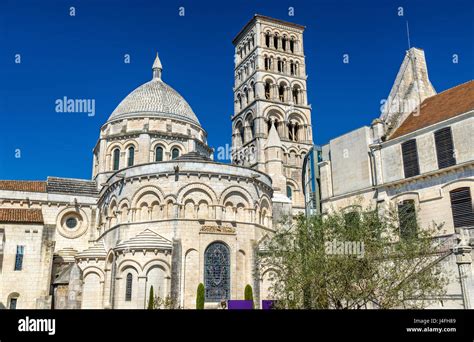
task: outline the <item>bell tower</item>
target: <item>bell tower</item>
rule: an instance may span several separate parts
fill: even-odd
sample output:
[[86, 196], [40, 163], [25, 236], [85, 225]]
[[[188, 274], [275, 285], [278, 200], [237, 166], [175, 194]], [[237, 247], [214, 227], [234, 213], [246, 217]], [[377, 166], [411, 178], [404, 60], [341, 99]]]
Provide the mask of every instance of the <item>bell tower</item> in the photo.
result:
[[304, 200], [301, 177], [304, 157], [312, 147], [311, 108], [307, 101], [306, 74], [305, 59], [303, 47], [303, 26], [256, 14], [233, 39], [235, 49], [234, 90], [234, 114], [232, 118], [232, 163], [253, 168], [266, 173], [272, 177], [275, 196], [274, 200], [290, 203], [293, 213], [304, 212]]

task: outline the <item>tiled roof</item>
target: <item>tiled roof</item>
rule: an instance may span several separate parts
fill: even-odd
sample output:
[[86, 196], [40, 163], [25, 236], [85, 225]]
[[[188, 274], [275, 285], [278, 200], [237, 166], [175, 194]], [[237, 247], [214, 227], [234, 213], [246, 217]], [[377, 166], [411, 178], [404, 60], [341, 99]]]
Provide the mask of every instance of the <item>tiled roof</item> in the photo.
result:
[[411, 113], [404, 122], [395, 130], [393, 134], [389, 136], [389, 139], [393, 139], [420, 129], [437, 123], [467, 112], [474, 109], [474, 80], [470, 81], [447, 90], [434, 96], [428, 98], [423, 101], [420, 107], [420, 111]]
[[132, 250], [136, 249], [139, 250], [147, 249], [168, 250], [172, 250], [172, 242], [158, 234], [146, 228], [145, 230], [128, 240], [119, 242], [114, 250], [126, 250], [128, 249]]
[[110, 116], [108, 121], [122, 118], [135, 117], [140, 117], [146, 115], [150, 115], [158, 117], [182, 119], [193, 123], [199, 125], [199, 121], [189, 104], [186, 101], [177, 91], [158, 78], [155, 78], [150, 81], [145, 83], [134, 90], [124, 98]]
[[17, 223], [43, 223], [43, 217], [41, 209], [23, 209], [10, 208], [6, 209], [0, 209], [0, 222]]
[[48, 177], [47, 184], [47, 189], [48, 193], [66, 193], [71, 194], [95, 196], [98, 194], [96, 182], [95, 181], [75, 179], [65, 178], [52, 177]]
[[46, 182], [44, 181], [26, 181], [6, 180], [0, 180], [0, 190], [16, 191], [37, 192], [46, 192]]

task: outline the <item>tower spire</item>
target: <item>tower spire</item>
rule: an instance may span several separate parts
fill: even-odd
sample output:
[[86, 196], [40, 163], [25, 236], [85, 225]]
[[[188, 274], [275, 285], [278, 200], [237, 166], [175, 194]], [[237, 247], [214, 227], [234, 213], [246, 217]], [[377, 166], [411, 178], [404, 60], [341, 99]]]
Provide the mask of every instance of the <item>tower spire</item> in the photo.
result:
[[152, 68], [153, 72], [153, 79], [161, 79], [162, 71], [162, 65], [157, 52], [156, 57], [153, 64]]

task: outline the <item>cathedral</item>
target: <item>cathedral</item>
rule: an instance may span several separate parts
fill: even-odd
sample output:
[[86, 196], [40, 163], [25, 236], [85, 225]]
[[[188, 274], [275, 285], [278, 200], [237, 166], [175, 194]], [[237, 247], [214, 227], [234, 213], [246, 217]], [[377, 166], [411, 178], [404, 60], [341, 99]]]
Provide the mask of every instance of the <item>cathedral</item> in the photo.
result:
[[232, 164], [213, 161], [213, 149], [207, 145], [207, 134], [191, 107], [179, 93], [166, 83], [166, 73], [157, 54], [152, 67], [152, 79], [134, 90], [123, 99], [100, 129], [98, 140], [93, 150], [92, 176], [91, 180], [51, 177], [44, 181], [0, 181], [0, 307], [26, 309], [106, 309], [146, 309], [151, 286], [159, 298], [170, 301], [177, 308], [195, 308], [198, 284], [205, 284], [205, 307], [216, 307], [222, 300], [243, 299], [246, 285], [252, 286], [256, 303], [269, 298], [269, 275], [256, 271], [256, 255], [261, 241], [271, 234], [278, 219], [283, 216], [304, 212], [304, 198], [301, 183], [302, 161], [312, 145], [311, 107], [307, 102], [305, 60], [303, 48], [303, 26], [256, 14], [234, 38], [235, 56], [234, 114], [232, 118]]
[[[151, 79], [128, 94], [118, 105], [100, 129], [92, 157], [92, 179], [48, 177], [45, 181], [20, 181], [0, 180], [0, 309], [147, 309], [151, 290], [164, 303], [173, 308], [195, 309], [199, 284], [204, 285], [205, 308], [218, 308], [223, 301], [244, 299], [245, 287], [251, 285], [256, 308], [262, 307], [263, 301], [270, 300], [271, 270], [259, 269], [257, 261], [267, 239], [274, 233], [281, 218], [310, 212], [326, 214], [335, 211], [353, 214], [370, 207], [381, 211], [392, 206], [415, 217], [420, 227], [437, 228], [432, 240], [439, 246], [436, 259], [449, 279], [445, 294], [439, 298], [429, 298], [431, 308], [474, 308], [474, 134], [474, 80], [437, 93], [429, 78], [424, 50], [412, 47], [408, 50], [380, 115], [372, 123], [335, 138], [320, 148], [313, 145], [311, 110], [307, 95], [307, 78], [303, 39], [304, 26], [256, 14], [232, 40], [235, 49], [234, 86], [234, 112], [231, 117], [232, 141], [231, 163], [218, 162], [213, 159], [214, 150], [207, 144], [207, 134], [192, 108], [178, 92], [166, 83], [166, 70], [157, 54], [152, 66]], [[399, 218], [399, 239], [409, 231]]]

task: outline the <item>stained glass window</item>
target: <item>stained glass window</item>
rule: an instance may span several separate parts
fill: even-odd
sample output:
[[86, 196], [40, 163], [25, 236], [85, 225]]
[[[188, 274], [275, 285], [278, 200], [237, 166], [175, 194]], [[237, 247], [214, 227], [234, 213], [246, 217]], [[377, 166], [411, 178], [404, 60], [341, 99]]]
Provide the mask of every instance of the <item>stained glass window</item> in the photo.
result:
[[120, 151], [119, 149], [115, 149], [113, 153], [113, 170], [117, 170], [119, 169], [120, 157]]
[[163, 148], [159, 146], [159, 147], [156, 148], [156, 152], [155, 159], [157, 161], [163, 161]]
[[126, 279], [126, 286], [125, 301], [131, 301], [132, 295], [132, 283], [133, 277], [131, 273], [128, 273]]
[[175, 148], [173, 148], [172, 151], [172, 159], [177, 159], [175, 158], [179, 157], [179, 149]]
[[204, 267], [205, 277], [205, 297], [207, 302], [218, 302], [222, 300], [226, 300], [230, 298], [230, 255], [228, 247], [224, 243], [218, 242], [214, 242], [206, 249], [205, 256], [205, 263]]
[[128, 150], [128, 166], [133, 166], [134, 164], [134, 147], [130, 147]]

